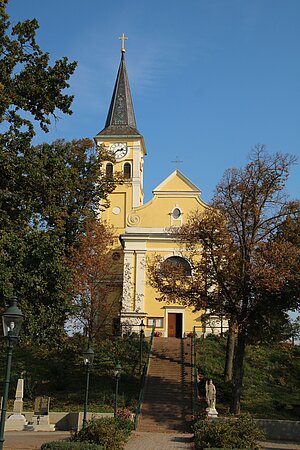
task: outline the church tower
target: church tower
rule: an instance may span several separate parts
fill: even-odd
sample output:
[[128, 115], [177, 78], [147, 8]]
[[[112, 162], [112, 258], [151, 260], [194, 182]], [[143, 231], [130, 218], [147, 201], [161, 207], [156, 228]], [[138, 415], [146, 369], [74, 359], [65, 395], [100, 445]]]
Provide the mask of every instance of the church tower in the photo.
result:
[[107, 117], [104, 129], [97, 134], [94, 138], [97, 146], [102, 148], [113, 155], [115, 159], [114, 163], [108, 161], [104, 162], [104, 170], [107, 176], [111, 176], [115, 173], [123, 174], [124, 182], [118, 185], [115, 190], [110, 196], [110, 208], [103, 212], [103, 218], [113, 225], [121, 232], [127, 227], [128, 215], [131, 210], [142, 205], [143, 205], [143, 162], [146, 151], [143, 137], [137, 129], [130, 89], [125, 62], [125, 51], [124, 42], [126, 38], [123, 33], [122, 38], [121, 59], [119, 68]]

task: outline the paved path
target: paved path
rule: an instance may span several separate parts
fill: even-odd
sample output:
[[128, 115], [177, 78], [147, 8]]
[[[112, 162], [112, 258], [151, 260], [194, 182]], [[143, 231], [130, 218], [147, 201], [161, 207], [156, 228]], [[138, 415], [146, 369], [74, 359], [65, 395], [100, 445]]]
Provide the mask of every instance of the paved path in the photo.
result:
[[[134, 432], [125, 447], [125, 450], [182, 450], [193, 449], [193, 435], [188, 433], [168, 433], [146, 432]], [[6, 432], [5, 435], [4, 450], [40, 450], [40, 446], [44, 443], [56, 440], [68, 439], [70, 432], [63, 432], [59, 431], [55, 432], [20, 432]], [[262, 442], [262, 447], [267, 450], [300, 450], [300, 444], [272, 442]]]
[[[147, 432], [133, 432], [132, 436], [125, 446], [124, 450], [181, 450], [194, 449], [193, 442], [193, 435], [189, 433], [169, 433]], [[272, 442], [261, 442], [262, 448], [266, 450], [300, 450], [300, 444]]]
[[5, 432], [5, 436], [4, 447], [5, 450], [40, 450], [41, 445], [46, 442], [66, 439], [70, 436], [69, 432], [58, 431], [54, 432], [37, 432], [23, 431], [15, 432]]
[[182, 450], [192, 449], [194, 448], [193, 443], [193, 435], [189, 433], [169, 433], [147, 432], [134, 432], [129, 440], [125, 446], [125, 450], [172, 450], [174, 449], [179, 450], [184, 449]]

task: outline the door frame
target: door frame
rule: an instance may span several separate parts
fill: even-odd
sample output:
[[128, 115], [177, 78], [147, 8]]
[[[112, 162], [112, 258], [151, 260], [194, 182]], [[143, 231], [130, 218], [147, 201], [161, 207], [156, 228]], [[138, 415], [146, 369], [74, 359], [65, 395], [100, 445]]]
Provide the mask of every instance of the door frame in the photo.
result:
[[180, 337], [184, 337], [185, 321], [185, 316], [184, 314], [185, 310], [184, 308], [176, 307], [170, 308], [166, 307], [165, 312], [166, 316], [165, 317], [165, 325], [166, 323], [165, 330], [165, 337], [168, 337], [168, 314], [171, 313], [182, 314], [182, 336]]

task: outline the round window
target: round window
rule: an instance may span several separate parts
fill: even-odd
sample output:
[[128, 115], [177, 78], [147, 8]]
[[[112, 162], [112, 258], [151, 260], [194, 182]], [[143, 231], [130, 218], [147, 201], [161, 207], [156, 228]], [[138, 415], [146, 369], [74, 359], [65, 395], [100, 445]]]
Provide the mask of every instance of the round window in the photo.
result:
[[174, 219], [179, 219], [181, 215], [181, 212], [179, 208], [175, 208], [172, 213], [173, 220]]

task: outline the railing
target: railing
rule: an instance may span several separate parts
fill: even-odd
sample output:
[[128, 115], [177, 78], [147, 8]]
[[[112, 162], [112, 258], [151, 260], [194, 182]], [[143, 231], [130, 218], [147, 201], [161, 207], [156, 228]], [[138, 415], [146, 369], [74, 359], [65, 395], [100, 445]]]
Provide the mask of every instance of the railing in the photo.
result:
[[197, 328], [203, 330], [203, 328], [199, 326], [199, 327], [194, 326], [193, 329], [193, 335], [192, 339], [193, 345], [193, 403], [192, 401], [193, 414], [194, 420], [198, 416], [199, 408], [199, 396], [198, 379], [197, 358], [197, 335], [196, 330]]
[[153, 340], [155, 329], [153, 325], [147, 353], [146, 361], [143, 367], [142, 375], [141, 378], [141, 382], [139, 398], [135, 416], [134, 425], [135, 430], [137, 429], [141, 408], [142, 402], [143, 404], [145, 389], [145, 383], [149, 368], [149, 364], [151, 351]]

